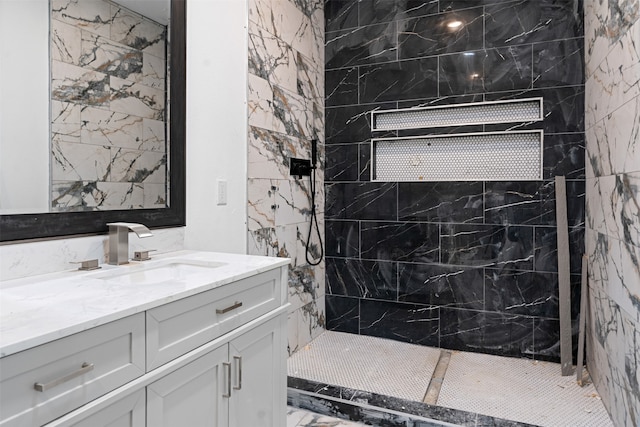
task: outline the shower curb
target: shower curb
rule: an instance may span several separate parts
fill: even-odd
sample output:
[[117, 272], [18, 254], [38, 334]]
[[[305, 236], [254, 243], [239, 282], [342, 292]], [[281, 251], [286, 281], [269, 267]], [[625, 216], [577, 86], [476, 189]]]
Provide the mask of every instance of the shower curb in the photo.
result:
[[518, 422], [450, 408], [442, 407], [414, 401], [358, 390], [288, 376], [288, 386], [287, 401], [289, 406], [309, 410], [320, 414], [339, 418], [347, 420], [391, 427], [421, 427], [454, 426], [483, 427], [487, 426], [498, 427], [536, 427], [535, 425]]

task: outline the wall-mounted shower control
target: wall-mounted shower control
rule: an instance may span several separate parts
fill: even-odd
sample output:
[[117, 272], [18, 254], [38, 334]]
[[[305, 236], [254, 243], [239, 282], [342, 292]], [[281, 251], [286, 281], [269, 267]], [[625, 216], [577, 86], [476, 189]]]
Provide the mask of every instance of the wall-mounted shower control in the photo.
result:
[[290, 175], [294, 175], [301, 179], [303, 175], [304, 176], [310, 176], [312, 171], [311, 161], [306, 159], [290, 158]]

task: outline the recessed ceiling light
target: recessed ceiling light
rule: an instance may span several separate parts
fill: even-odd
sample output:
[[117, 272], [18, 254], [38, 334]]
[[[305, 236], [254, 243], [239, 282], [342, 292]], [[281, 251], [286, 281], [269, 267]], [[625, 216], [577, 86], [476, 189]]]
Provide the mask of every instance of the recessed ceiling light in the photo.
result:
[[454, 21], [450, 21], [446, 24], [448, 28], [452, 29], [456, 29], [462, 26], [463, 24], [463, 22], [458, 20], [452, 20]]

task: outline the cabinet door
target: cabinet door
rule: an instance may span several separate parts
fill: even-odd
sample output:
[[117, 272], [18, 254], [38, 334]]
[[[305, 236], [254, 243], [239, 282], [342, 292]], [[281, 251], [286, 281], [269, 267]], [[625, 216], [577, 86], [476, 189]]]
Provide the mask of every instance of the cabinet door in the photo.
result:
[[286, 326], [286, 313], [263, 324], [231, 341], [229, 355], [232, 366], [232, 396], [229, 401], [230, 421], [229, 426], [234, 427], [258, 426], [263, 427], [281, 427], [286, 425], [286, 344], [283, 331]]
[[223, 397], [223, 393], [227, 393], [229, 369], [224, 368], [228, 358], [228, 346], [225, 344], [151, 384], [147, 388], [147, 425], [157, 427], [226, 427], [228, 423], [228, 399]]

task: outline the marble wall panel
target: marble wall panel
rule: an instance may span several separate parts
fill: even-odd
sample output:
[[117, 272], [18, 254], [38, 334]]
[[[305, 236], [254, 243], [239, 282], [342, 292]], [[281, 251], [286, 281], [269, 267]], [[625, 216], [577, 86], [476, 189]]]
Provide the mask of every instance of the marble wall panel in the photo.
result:
[[[52, 209], [99, 210], [130, 208], [154, 208], [166, 206], [166, 182], [166, 139], [165, 135], [166, 67], [166, 27], [108, 1], [83, 2], [76, 0], [56, 0], [51, 3], [51, 32], [50, 43], [52, 55], [51, 78], [51, 137], [53, 145], [52, 182]], [[109, 158], [106, 172], [103, 165], [107, 151]]]
[[640, 20], [638, 20], [614, 46], [610, 53], [595, 67], [586, 83], [586, 88], [590, 96], [587, 98], [586, 115], [594, 124], [613, 112], [624, 104], [640, 96], [640, 88], [638, 84], [638, 77], [640, 73], [640, 50], [637, 45], [637, 39], [640, 33]]
[[[584, 64], [582, 2], [574, 0], [494, 0], [386, 1], [326, 0], [325, 43], [326, 166], [327, 327], [353, 333], [383, 334], [388, 338], [468, 350], [557, 361], [559, 357], [557, 298], [557, 255], [554, 175], [567, 176], [569, 220], [570, 224], [573, 296], [578, 301], [580, 261], [584, 250], [585, 205]], [[371, 182], [371, 138], [527, 129], [544, 129], [543, 180], [522, 182], [431, 182], [397, 183]], [[543, 122], [494, 124], [380, 132], [370, 130], [371, 110], [525, 98], [543, 97]], [[412, 310], [438, 310], [439, 330], [425, 327], [419, 337]], [[368, 324], [379, 320], [385, 312], [390, 317], [386, 332]], [[445, 27], [454, 17], [463, 23], [457, 30]], [[394, 334], [402, 326], [410, 332]]]
[[83, 107], [74, 103], [51, 100], [51, 137], [52, 143], [64, 142], [79, 143], [81, 132], [81, 111]]
[[640, 97], [636, 97], [610, 114], [606, 118], [595, 123], [587, 131], [587, 136], [589, 143], [589, 149], [586, 162], [587, 176], [592, 177], [605, 176], [622, 172], [638, 170], [637, 166], [640, 162], [640, 147], [636, 144], [632, 144], [628, 142], [640, 139]]
[[640, 328], [640, 210], [639, 206], [640, 150], [639, 127], [640, 93], [640, 5], [635, 1], [621, 0], [589, 1], [585, 7], [586, 113], [586, 251], [589, 258], [589, 317], [587, 363], [595, 385], [616, 426], [637, 426], [640, 422], [640, 370], [638, 364]]
[[[250, 0], [248, 4], [249, 20], [248, 75], [248, 252], [253, 254], [291, 258], [288, 286], [291, 305], [289, 319], [289, 353], [294, 352], [303, 347], [325, 329], [325, 277], [324, 260], [318, 265], [313, 265], [320, 254], [324, 239], [324, 100], [323, 34], [322, 27], [324, 20], [322, 3], [315, 0], [278, 1]], [[310, 180], [305, 177], [301, 179], [290, 175], [289, 166], [291, 158], [310, 159], [311, 139], [319, 139], [319, 162], [315, 171], [317, 186], [313, 198], [316, 206], [317, 220], [321, 232], [319, 238], [314, 227], [310, 236], [312, 198]]]

